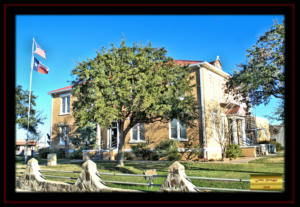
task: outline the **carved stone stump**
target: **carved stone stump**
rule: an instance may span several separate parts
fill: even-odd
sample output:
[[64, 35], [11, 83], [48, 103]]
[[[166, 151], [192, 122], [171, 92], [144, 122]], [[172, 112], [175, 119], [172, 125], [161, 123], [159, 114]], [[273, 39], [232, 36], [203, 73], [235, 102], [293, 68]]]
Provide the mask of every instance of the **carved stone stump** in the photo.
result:
[[168, 169], [168, 174], [167, 178], [163, 184], [160, 189], [160, 191], [167, 192], [199, 192], [196, 188], [196, 186], [192, 184], [190, 180], [187, 177], [185, 173], [185, 169], [183, 165], [182, 165], [177, 161], [176, 160]]

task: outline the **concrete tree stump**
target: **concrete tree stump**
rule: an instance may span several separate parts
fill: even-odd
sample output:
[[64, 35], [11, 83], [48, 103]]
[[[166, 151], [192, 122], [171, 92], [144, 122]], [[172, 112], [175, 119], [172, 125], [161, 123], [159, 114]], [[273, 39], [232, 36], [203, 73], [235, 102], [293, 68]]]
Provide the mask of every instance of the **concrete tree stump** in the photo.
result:
[[36, 191], [40, 190], [39, 187], [38, 183], [41, 182], [45, 182], [45, 180], [40, 171], [40, 168], [36, 159], [32, 158], [27, 163], [26, 169], [25, 169], [24, 173], [19, 182], [19, 187], [22, 189], [27, 190], [31, 190]]
[[81, 173], [80, 173], [79, 177], [75, 183], [76, 191], [85, 192], [91, 192], [102, 191], [108, 189], [108, 187], [104, 185], [104, 183], [101, 179], [97, 170], [97, 166], [96, 165], [93, 161], [89, 160], [87, 160], [87, 161], [83, 163], [82, 168], [83, 168]]
[[47, 166], [53, 166], [57, 165], [57, 157], [56, 153], [51, 153], [47, 155]]
[[20, 188], [21, 190], [37, 192], [72, 192], [73, 190], [73, 185], [68, 184], [63, 182], [55, 181], [49, 181], [44, 178], [40, 171], [40, 168], [36, 159], [32, 158], [27, 163], [27, 165], [24, 174], [21, 178], [17, 179], [17, 188]]
[[179, 161], [175, 161], [168, 169], [168, 175], [165, 181], [162, 185], [159, 191], [168, 192], [199, 192], [199, 190], [197, 190], [195, 185], [191, 183], [191, 182], [187, 177], [185, 173], [185, 167], [178, 162]]

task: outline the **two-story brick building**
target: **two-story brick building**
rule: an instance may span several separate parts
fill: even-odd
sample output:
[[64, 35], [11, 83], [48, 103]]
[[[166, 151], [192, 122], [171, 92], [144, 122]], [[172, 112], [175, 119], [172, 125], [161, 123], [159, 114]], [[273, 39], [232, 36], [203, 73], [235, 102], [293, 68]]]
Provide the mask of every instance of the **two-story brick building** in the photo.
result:
[[[247, 123], [246, 104], [235, 101], [232, 96], [225, 94], [224, 90], [225, 84], [230, 75], [223, 71], [219, 57], [214, 61], [210, 62], [202, 61], [197, 61], [175, 60], [179, 65], [190, 64], [190, 75], [193, 76], [192, 84], [195, 84], [193, 91], [201, 112], [198, 120], [194, 120], [197, 127], [190, 128], [183, 125], [175, 118], [168, 123], [138, 124], [126, 135], [124, 146], [124, 151], [130, 151], [132, 145], [141, 142], [147, 142], [152, 149], [161, 141], [168, 139], [177, 139], [180, 143], [180, 149], [184, 150], [188, 145], [190, 149], [201, 145], [206, 159], [217, 159], [221, 158], [221, 149], [220, 145], [221, 141], [229, 137], [228, 142], [246, 146], [255, 143], [259, 139], [270, 139], [269, 134], [264, 133], [265, 137], [255, 136], [251, 141], [247, 136]], [[68, 137], [74, 133], [76, 126], [72, 112], [72, 104], [75, 99], [72, 95], [72, 86], [62, 88], [48, 92], [52, 97], [52, 110], [51, 129], [52, 147], [65, 147], [61, 133]], [[114, 123], [112, 127], [107, 129], [97, 124], [97, 146], [98, 151], [104, 152], [110, 149], [117, 153], [117, 149], [119, 141], [119, 133], [117, 123]], [[268, 128], [264, 131], [268, 132]], [[69, 143], [71, 149], [71, 143]]]

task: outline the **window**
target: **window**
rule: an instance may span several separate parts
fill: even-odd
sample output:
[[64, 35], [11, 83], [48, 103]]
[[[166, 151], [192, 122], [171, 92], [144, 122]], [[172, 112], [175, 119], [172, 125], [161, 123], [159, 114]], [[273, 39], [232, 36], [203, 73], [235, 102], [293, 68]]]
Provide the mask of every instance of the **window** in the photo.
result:
[[170, 137], [171, 139], [186, 140], [187, 138], [186, 125], [181, 123], [176, 119], [173, 119], [170, 123]]
[[63, 96], [65, 97], [61, 97], [61, 114], [69, 114], [70, 112], [70, 96]]
[[144, 124], [140, 123], [136, 124], [131, 130], [131, 142], [145, 142], [145, 129]]
[[65, 125], [61, 125], [60, 128], [60, 141], [59, 145], [64, 145], [64, 144], [66, 140], [68, 144], [68, 142], [70, 129], [69, 126]]

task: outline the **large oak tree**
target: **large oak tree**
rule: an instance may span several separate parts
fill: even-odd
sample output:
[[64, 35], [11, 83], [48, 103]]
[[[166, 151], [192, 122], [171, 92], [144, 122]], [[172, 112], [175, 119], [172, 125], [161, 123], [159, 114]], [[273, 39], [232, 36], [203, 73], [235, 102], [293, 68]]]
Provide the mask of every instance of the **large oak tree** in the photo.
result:
[[[125, 137], [133, 126], [139, 123], [167, 122], [173, 118], [179, 119], [184, 123], [191, 126], [193, 125], [193, 121], [197, 115], [197, 105], [194, 97], [191, 92], [193, 87], [190, 83], [189, 69], [187, 65], [182, 67], [176, 64], [172, 58], [166, 56], [167, 52], [165, 48], [154, 48], [149, 44], [145, 46], [135, 44], [131, 47], [126, 46], [124, 39], [118, 48], [112, 44], [110, 49], [103, 48], [94, 59], [88, 59], [79, 63], [72, 71], [75, 78], [73, 82], [74, 86], [73, 95], [78, 98], [73, 105], [74, 116], [77, 124], [80, 126], [84, 126], [91, 121], [98, 123], [102, 126], [109, 128], [114, 121], [118, 122], [120, 136], [117, 159], [120, 166], [124, 166], [123, 157], [123, 148]], [[129, 125], [124, 125], [127, 119]]]

